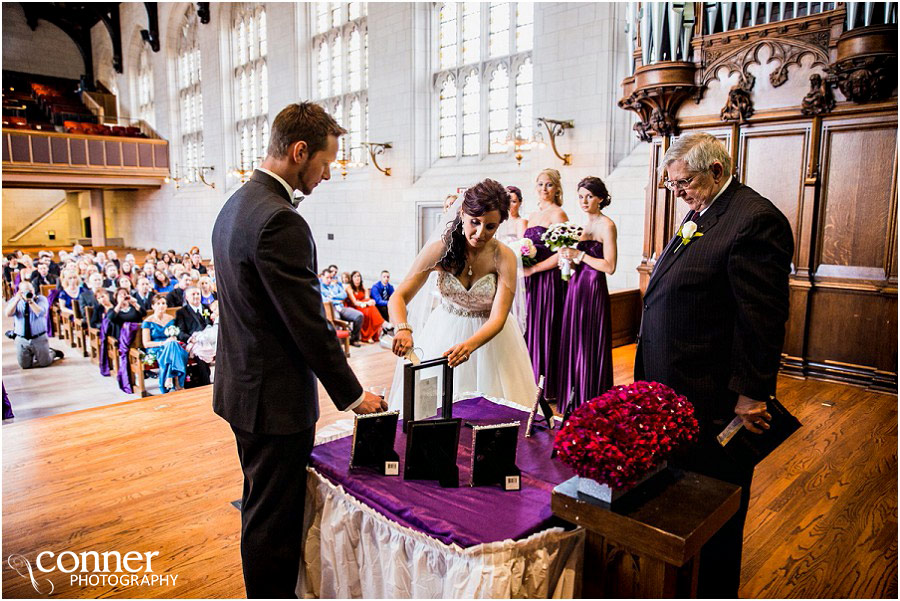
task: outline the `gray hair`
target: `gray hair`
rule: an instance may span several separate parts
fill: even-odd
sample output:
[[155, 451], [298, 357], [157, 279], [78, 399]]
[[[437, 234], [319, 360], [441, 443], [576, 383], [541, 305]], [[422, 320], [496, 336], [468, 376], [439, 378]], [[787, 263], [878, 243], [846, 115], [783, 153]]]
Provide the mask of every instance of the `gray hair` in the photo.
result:
[[732, 168], [732, 160], [723, 142], [711, 134], [705, 133], [695, 133], [682, 136], [673, 142], [666, 153], [659, 168], [660, 176], [672, 162], [684, 160], [689, 170], [697, 173], [709, 170], [713, 163], [718, 162], [722, 165], [725, 174], [731, 174]]

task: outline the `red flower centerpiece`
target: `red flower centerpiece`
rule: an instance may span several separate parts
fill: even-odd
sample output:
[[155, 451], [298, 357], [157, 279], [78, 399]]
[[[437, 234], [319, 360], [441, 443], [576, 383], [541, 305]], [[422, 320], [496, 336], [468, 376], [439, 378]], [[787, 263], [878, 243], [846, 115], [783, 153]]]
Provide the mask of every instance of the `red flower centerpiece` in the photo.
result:
[[[607, 491], [626, 491], [650, 475], [677, 447], [694, 439], [699, 431], [693, 407], [687, 399], [665, 385], [655, 382], [637, 381], [630, 385], [614, 387], [602, 395], [583, 404], [575, 410], [556, 436], [554, 447], [562, 461], [571, 467], [583, 479], [590, 479], [606, 487]], [[604, 494], [599, 497], [607, 502], [621, 494]]]

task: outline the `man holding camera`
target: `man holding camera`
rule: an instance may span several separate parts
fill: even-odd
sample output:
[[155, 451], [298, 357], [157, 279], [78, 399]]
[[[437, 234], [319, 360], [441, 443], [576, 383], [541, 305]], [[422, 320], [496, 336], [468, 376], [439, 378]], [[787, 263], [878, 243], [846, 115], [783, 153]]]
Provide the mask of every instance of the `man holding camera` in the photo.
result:
[[33, 286], [30, 281], [23, 281], [19, 284], [18, 291], [8, 303], [6, 307], [6, 316], [14, 318], [14, 331], [18, 363], [21, 368], [26, 369], [37, 367], [45, 367], [51, 364], [54, 359], [60, 359], [64, 357], [63, 352], [49, 348], [49, 342], [46, 332], [46, 313], [49, 307], [47, 298], [41, 295], [36, 295]]

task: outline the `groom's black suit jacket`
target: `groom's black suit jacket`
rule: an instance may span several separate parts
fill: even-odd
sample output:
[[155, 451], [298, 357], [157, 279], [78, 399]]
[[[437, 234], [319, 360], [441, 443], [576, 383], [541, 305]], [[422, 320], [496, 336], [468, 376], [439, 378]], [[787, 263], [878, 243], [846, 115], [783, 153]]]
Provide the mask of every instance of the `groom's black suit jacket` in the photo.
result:
[[321, 381], [336, 406], [343, 410], [357, 400], [363, 390], [348, 364], [332, 327], [326, 319], [319, 285], [315, 242], [306, 221], [296, 212], [284, 187], [269, 175], [255, 171], [250, 180], [225, 203], [215, 223], [212, 238], [219, 298], [219, 329], [216, 358], [217, 365], [213, 396], [213, 410], [238, 429], [257, 434], [293, 434], [311, 428], [318, 419], [317, 378]]
[[644, 295], [644, 307], [636, 363], [635, 378], [662, 382], [693, 402], [704, 436], [718, 433], [733, 416], [738, 393], [756, 400], [766, 400], [774, 394], [789, 307], [788, 280], [793, 252], [793, 239], [789, 222], [771, 202], [735, 179], [702, 216], [692, 217], [703, 235], [673, 253], [677, 243], [671, 241], [657, 262]]

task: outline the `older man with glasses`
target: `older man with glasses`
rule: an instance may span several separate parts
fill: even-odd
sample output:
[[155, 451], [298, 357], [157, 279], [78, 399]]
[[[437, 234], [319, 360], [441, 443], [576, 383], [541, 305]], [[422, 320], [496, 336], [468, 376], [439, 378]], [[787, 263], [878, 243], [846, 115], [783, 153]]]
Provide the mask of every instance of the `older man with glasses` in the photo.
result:
[[704, 547], [700, 562], [698, 597], [737, 598], [740, 576], [743, 528], [749, 502], [753, 468], [733, 463], [715, 438], [737, 414], [750, 432], [760, 433], [769, 428], [766, 401], [774, 394], [789, 307], [788, 283], [794, 246], [790, 223], [772, 203], [732, 176], [732, 161], [723, 143], [711, 135], [702, 133], [683, 136], [673, 143], [664, 157], [661, 169], [666, 175], [665, 186], [690, 208], [676, 234], [659, 256], [644, 295], [643, 313], [635, 366], [635, 379], [658, 381], [684, 395], [693, 403], [701, 431], [698, 442], [679, 460], [681, 467], [742, 486], [740, 510]]

